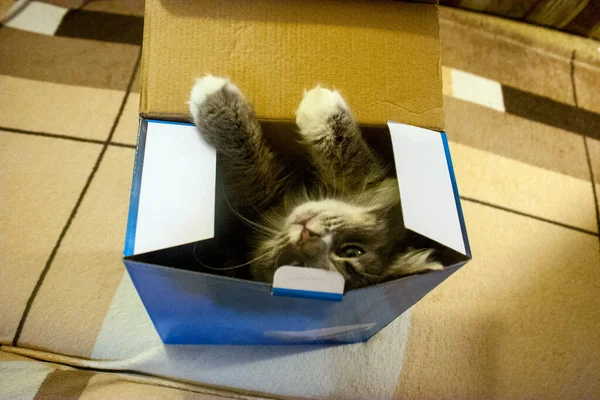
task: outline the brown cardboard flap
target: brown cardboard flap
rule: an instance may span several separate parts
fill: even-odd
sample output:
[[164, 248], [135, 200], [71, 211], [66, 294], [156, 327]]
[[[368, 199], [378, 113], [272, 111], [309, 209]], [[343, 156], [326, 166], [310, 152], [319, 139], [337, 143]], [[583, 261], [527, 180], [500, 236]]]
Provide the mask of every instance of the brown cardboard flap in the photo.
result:
[[443, 130], [442, 93], [437, 5], [388, 1], [238, 0], [146, 0], [140, 114], [150, 118], [189, 119], [186, 102], [195, 78], [207, 73], [230, 77], [254, 104], [258, 117], [262, 119], [293, 120], [304, 90], [319, 85], [340, 90], [361, 124], [382, 125], [391, 120], [438, 130]]

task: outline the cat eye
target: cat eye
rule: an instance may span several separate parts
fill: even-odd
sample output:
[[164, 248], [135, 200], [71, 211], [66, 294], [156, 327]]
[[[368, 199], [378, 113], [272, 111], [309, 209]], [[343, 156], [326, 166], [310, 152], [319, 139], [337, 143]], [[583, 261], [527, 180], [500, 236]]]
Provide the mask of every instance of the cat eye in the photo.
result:
[[360, 247], [356, 245], [346, 245], [341, 248], [341, 250], [339, 256], [345, 258], [356, 258], [364, 254], [365, 250]]

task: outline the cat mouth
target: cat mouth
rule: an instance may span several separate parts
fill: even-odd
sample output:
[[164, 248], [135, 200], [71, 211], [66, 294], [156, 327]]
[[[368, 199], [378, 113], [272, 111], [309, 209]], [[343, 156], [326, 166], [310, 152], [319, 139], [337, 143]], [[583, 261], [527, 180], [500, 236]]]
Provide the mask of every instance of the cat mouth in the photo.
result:
[[275, 264], [276, 269], [277, 268], [284, 265], [289, 266], [295, 266], [320, 265], [324, 262], [323, 258], [327, 251], [327, 242], [319, 237], [311, 237], [309, 238], [303, 238], [295, 242], [290, 242], [281, 252], [277, 257]]
[[290, 244], [285, 248], [279, 256], [276, 261], [276, 268], [283, 266], [304, 266], [305, 264], [304, 256], [302, 254], [295, 246]]

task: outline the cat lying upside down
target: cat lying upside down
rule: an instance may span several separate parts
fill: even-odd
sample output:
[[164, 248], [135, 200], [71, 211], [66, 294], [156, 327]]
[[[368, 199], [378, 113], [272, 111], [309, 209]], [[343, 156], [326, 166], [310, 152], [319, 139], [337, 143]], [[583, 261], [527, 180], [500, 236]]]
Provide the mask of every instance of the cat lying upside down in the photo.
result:
[[397, 180], [386, 177], [386, 171], [381, 162], [364, 141], [359, 128], [344, 100], [338, 92], [318, 87], [306, 92], [296, 114], [296, 121], [304, 144], [308, 150], [317, 173], [318, 182], [304, 182], [300, 185], [291, 186], [285, 163], [277, 157], [265, 139], [251, 106], [236, 86], [225, 79], [209, 75], [198, 80], [192, 90], [189, 105], [193, 121], [205, 139], [216, 148], [222, 159], [230, 198], [237, 207], [253, 208], [260, 219], [256, 221], [248, 221], [256, 228], [250, 269], [253, 279], [271, 283], [276, 269], [283, 265], [303, 266], [337, 271], [345, 277], [347, 289], [368, 285], [392, 278], [424, 271], [442, 269], [441, 265], [432, 259], [433, 250], [407, 248], [404, 238], [406, 231], [397, 218], [393, 218], [393, 208], [400, 203]]

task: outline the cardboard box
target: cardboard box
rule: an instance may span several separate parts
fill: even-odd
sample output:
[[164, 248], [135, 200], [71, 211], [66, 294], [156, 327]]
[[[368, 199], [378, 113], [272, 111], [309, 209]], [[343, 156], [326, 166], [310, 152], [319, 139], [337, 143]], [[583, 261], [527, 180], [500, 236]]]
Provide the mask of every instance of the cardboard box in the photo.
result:
[[[467, 262], [471, 256], [447, 142], [443, 129], [442, 96], [437, 5], [381, 1], [206, 1], [147, 0], [144, 33], [140, 121], [123, 262], [164, 344], [302, 344], [347, 343], [367, 340]], [[214, 266], [221, 266], [237, 256], [236, 250], [245, 243], [232, 226], [233, 217], [222, 196], [219, 157], [200, 137], [189, 121], [187, 103], [193, 79], [206, 73], [229, 76], [253, 103], [266, 135], [289, 162], [299, 162], [292, 121], [303, 92], [319, 83], [340, 90], [363, 128], [363, 137], [395, 171], [399, 182], [404, 224], [419, 242], [437, 249], [445, 270], [416, 275], [342, 293], [339, 288], [300, 286], [292, 278], [283, 276], [274, 285], [212, 274], [199, 266], [198, 255], [209, 258]]]
[[[284, 282], [278, 285], [214, 275], [202, 269], [198, 261], [198, 243], [203, 259], [212, 259], [213, 265], [228, 258], [231, 251], [244, 244], [244, 237], [231, 236], [231, 215], [221, 195], [218, 160], [215, 150], [204, 142], [191, 124], [141, 120], [136, 158], [125, 249], [125, 263], [134, 284], [162, 340], [170, 344], [289, 344], [346, 343], [366, 340], [406, 310], [470, 259], [470, 250], [445, 134], [407, 125], [391, 123], [388, 145], [393, 151], [393, 161], [399, 184], [404, 224], [424, 246], [436, 248], [445, 269], [407, 277], [339, 294], [309, 286], [290, 291]], [[380, 138], [387, 136], [382, 132], [371, 132]]]
[[140, 112], [145, 118], [190, 121], [186, 102], [195, 77], [210, 73], [217, 76], [227, 76], [252, 99], [258, 118], [265, 120], [292, 120], [303, 91], [319, 84], [340, 90], [360, 124], [384, 126], [388, 119], [439, 131], [443, 130], [443, 106], [438, 17], [437, 5], [396, 1], [334, 0], [317, 1], [311, 0], [227, 0], [205, 1], [146, 0], [141, 83], [141, 97]]

